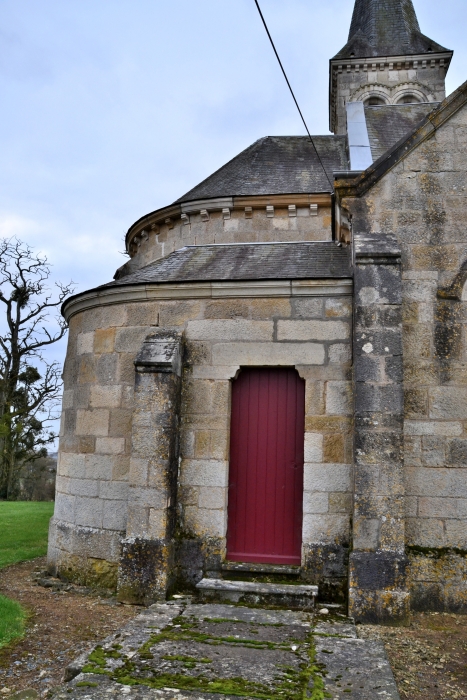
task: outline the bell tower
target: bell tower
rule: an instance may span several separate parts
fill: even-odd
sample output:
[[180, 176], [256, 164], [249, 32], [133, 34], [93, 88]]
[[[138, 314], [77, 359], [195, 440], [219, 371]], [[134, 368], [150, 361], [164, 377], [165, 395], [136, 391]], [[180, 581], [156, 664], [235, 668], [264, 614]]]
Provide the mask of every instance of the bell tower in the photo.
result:
[[445, 79], [453, 53], [421, 33], [412, 0], [356, 0], [347, 44], [330, 62], [330, 130], [336, 134], [346, 134], [346, 106], [348, 102], [362, 102], [366, 105], [391, 105], [442, 101], [445, 97]]

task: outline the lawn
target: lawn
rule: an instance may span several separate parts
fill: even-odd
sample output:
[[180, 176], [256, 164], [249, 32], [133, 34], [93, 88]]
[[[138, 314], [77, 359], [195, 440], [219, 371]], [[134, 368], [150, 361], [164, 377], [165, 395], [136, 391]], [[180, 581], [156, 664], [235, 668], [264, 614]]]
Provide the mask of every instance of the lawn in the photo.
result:
[[[48, 525], [53, 512], [54, 503], [45, 502], [2, 502], [0, 504], [0, 569], [11, 564], [36, 558], [45, 555], [47, 548]], [[26, 613], [18, 603], [0, 595], [0, 648], [24, 634]]]
[[26, 614], [20, 604], [15, 601], [0, 595], [0, 649], [16, 638], [23, 636], [24, 632]]
[[0, 506], [0, 569], [11, 564], [46, 555], [47, 547], [48, 524], [53, 512], [54, 504], [49, 502], [11, 502], [1, 501]]

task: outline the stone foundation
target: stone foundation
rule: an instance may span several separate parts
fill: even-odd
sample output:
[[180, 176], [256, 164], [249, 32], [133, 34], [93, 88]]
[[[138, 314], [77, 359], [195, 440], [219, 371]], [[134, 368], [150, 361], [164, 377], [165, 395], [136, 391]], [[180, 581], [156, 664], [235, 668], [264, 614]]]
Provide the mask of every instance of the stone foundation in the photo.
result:
[[410, 581], [411, 605], [413, 610], [420, 611], [446, 612], [467, 614], [467, 551], [450, 549], [434, 549], [411, 547], [407, 549], [410, 565]]

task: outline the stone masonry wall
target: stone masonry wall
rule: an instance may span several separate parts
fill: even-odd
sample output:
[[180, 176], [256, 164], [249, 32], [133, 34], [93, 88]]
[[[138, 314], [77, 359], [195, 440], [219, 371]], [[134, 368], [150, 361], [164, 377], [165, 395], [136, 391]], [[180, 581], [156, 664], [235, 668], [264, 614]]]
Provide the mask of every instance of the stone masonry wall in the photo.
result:
[[408, 555], [411, 560], [412, 606], [422, 609], [467, 610], [467, 582], [465, 576], [467, 553], [467, 305], [459, 293], [456, 299], [445, 292], [455, 280], [467, 257], [467, 230], [465, 226], [467, 206], [467, 110], [464, 106], [428, 139], [398, 163], [360, 199], [342, 202], [352, 211], [354, 231], [394, 233], [402, 248], [403, 276], [403, 319], [405, 407], [406, 541]]
[[347, 61], [337, 64], [332, 68], [333, 85], [333, 93], [336, 97], [335, 134], [345, 134], [347, 130], [346, 103], [352, 101], [364, 101], [371, 95], [380, 96], [388, 104], [395, 104], [405, 94], [414, 94], [420, 102], [442, 101], [445, 97], [445, 79], [446, 69], [444, 65], [440, 65], [439, 59], [431, 67], [431, 61], [418, 61], [417, 69], [413, 67], [413, 60], [407, 68], [405, 63], [389, 62], [387, 58], [378, 59], [374, 58], [367, 60], [363, 59]]
[[209, 212], [208, 221], [203, 220], [199, 212], [189, 214], [185, 224], [179, 217], [169, 224], [163, 223], [153, 229], [149, 229], [144, 237], [139, 236], [135, 255], [132, 259], [132, 270], [141, 267], [174, 251], [189, 245], [199, 245], [254, 242], [318, 241], [331, 240], [331, 211], [329, 206], [318, 206], [316, 210], [306, 206], [298, 206], [292, 216], [287, 208], [274, 207], [273, 216], [268, 217], [265, 208], [253, 209], [251, 213], [246, 214], [244, 209], [233, 209], [229, 214], [229, 218], [225, 218], [221, 211]]
[[[255, 299], [215, 301], [207, 302], [200, 319], [188, 321], [185, 328], [189, 356], [184, 379], [182, 416], [181, 489], [182, 527], [197, 537], [205, 550], [213, 553], [206, 567], [217, 570], [224, 551], [227, 525], [227, 501], [231, 382], [241, 366], [295, 366], [306, 381], [306, 411], [303, 546], [303, 562], [309, 578], [329, 579], [329, 585], [339, 588], [346, 575], [344, 552], [349, 542], [349, 518], [351, 510], [351, 401], [349, 377], [351, 353], [350, 340], [351, 305], [349, 297], [288, 299]], [[316, 547], [325, 548], [324, 567], [309, 566], [309, 559], [313, 557]], [[201, 578], [200, 565], [184, 576]]]
[[309, 569], [308, 578], [324, 577], [331, 587], [345, 588], [346, 554], [350, 536], [352, 443], [351, 434], [351, 300], [337, 284], [335, 297], [331, 287], [326, 297], [310, 295], [286, 298], [237, 298], [127, 303], [83, 311], [71, 318], [68, 353], [64, 373], [65, 387], [55, 512], [48, 560], [64, 575], [89, 582], [100, 579], [100, 572], [105, 569], [109, 581], [115, 581], [121, 541], [126, 536], [131, 427], [135, 377], [134, 360], [145, 338], [158, 327], [184, 332], [186, 353], [182, 382], [181, 455], [177, 540], [180, 578], [187, 584], [198, 580], [204, 571], [218, 568], [224, 552], [227, 521], [227, 484], [228, 474], [231, 382], [241, 366], [296, 366], [306, 383], [305, 485], [303, 534], [305, 567], [314, 547], [327, 547], [325, 570]]

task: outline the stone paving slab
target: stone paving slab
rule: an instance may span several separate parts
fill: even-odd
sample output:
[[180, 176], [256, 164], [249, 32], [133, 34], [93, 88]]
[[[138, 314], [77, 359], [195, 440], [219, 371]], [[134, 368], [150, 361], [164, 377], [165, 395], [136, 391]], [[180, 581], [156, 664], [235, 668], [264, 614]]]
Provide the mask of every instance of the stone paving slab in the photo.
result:
[[86, 658], [80, 657], [68, 670], [69, 682], [54, 693], [53, 700], [153, 700], [157, 698], [164, 700], [232, 700], [236, 698], [274, 700], [301, 700], [305, 697], [365, 700], [400, 700], [382, 644], [358, 639], [352, 622], [343, 616], [323, 617], [303, 611], [261, 609], [220, 604], [192, 604], [190, 598], [152, 606], [119, 632], [108, 638]]

